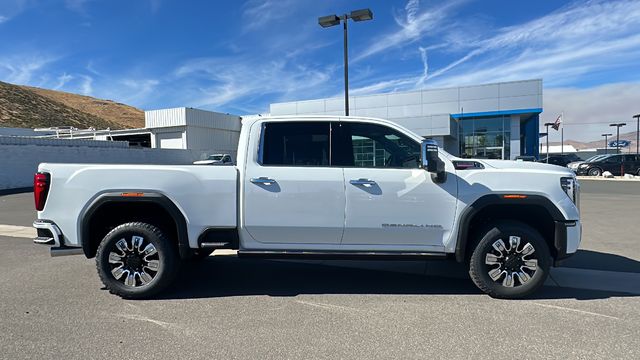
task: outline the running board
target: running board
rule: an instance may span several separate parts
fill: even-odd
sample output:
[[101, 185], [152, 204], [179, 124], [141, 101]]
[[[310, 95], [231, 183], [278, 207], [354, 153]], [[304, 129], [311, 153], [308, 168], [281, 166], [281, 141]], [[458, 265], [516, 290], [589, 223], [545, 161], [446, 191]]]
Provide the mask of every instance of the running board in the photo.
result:
[[326, 260], [424, 260], [447, 259], [447, 253], [427, 252], [368, 252], [346, 251], [272, 251], [250, 250], [238, 250], [238, 257], [255, 258], [282, 259], [303, 259]]
[[228, 242], [203, 242], [200, 244], [200, 248], [211, 249], [226, 249], [230, 248], [230, 243]]
[[50, 255], [53, 257], [65, 256], [74, 255], [79, 255], [83, 254], [83, 249], [79, 247], [68, 247], [64, 246], [66, 247], [54, 247], [50, 248]]

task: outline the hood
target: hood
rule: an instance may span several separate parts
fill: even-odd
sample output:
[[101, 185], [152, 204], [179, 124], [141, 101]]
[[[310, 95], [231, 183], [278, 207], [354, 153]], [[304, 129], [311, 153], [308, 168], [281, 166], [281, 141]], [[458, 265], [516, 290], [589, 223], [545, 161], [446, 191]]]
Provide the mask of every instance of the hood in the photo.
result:
[[519, 161], [505, 160], [495, 160], [477, 159], [473, 159], [488, 166], [498, 169], [518, 169], [536, 171], [540, 171], [563, 172], [572, 175], [573, 173], [571, 170], [565, 167], [550, 164], [534, 162]]

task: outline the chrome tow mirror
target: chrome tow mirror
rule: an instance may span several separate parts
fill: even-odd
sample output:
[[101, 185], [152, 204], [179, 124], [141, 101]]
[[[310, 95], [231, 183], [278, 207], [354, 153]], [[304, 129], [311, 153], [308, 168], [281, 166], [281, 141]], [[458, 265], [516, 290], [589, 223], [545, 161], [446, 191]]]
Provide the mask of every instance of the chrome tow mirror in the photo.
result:
[[424, 139], [421, 144], [421, 150], [422, 160], [421, 158], [422, 167], [427, 171], [432, 174], [432, 179], [436, 182], [440, 183], [446, 181], [446, 176], [445, 165], [443, 161], [439, 158], [438, 145], [436, 141], [431, 139]]

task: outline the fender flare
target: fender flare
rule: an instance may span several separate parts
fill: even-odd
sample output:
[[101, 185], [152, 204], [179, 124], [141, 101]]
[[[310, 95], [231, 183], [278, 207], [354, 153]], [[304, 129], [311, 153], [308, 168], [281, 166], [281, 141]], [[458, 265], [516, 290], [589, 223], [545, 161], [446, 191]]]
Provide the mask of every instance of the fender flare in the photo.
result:
[[[152, 203], [158, 205], [170, 214], [175, 223], [178, 234], [178, 249], [181, 258], [188, 258], [191, 254], [189, 243], [186, 219], [184, 215], [171, 199], [160, 193], [145, 191], [135, 191], [127, 190], [127, 192], [120, 191], [103, 193], [95, 198], [87, 208], [80, 221], [80, 231], [82, 248], [84, 253], [87, 258], [93, 257], [91, 246], [89, 239], [90, 229], [90, 221], [97, 210], [98, 210], [104, 205], [110, 203]], [[131, 193], [144, 194], [141, 196], [125, 196], [124, 193]]]
[[533, 205], [543, 207], [551, 216], [554, 221], [559, 222], [566, 222], [567, 220], [557, 207], [547, 197], [539, 195], [521, 194], [527, 196], [522, 198], [505, 198], [504, 195], [514, 194], [512, 193], [497, 193], [485, 195], [479, 198], [466, 208], [461, 215], [458, 226], [459, 231], [457, 235], [455, 251], [455, 257], [457, 262], [464, 262], [465, 260], [469, 228], [472, 219], [476, 215], [489, 206], [498, 205]]

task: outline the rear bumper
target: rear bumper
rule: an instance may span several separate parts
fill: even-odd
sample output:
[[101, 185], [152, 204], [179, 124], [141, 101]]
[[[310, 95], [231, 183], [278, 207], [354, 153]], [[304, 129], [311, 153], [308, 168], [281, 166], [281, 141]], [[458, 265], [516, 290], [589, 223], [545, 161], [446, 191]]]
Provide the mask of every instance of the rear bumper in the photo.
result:
[[33, 222], [33, 226], [37, 231], [37, 237], [33, 239], [34, 243], [42, 245], [53, 245], [50, 249], [50, 253], [52, 257], [59, 256], [83, 254], [82, 248], [65, 246], [64, 241], [64, 236], [58, 226], [53, 221], [37, 219]]
[[554, 242], [556, 255], [555, 258], [555, 266], [560, 265], [563, 260], [576, 253], [580, 245], [582, 232], [582, 226], [580, 220], [576, 221], [555, 221], [555, 238]]

